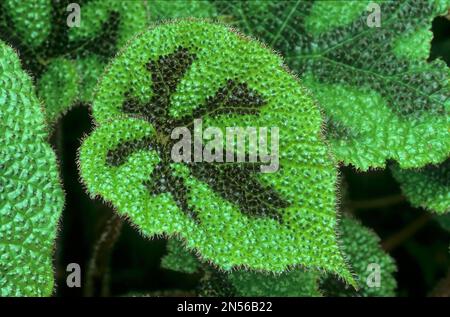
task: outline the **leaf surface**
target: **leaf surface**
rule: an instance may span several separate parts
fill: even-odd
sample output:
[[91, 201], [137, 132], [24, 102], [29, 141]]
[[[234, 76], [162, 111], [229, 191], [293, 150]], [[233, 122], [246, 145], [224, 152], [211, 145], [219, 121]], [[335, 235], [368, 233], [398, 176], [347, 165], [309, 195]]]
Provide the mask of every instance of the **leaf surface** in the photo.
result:
[[446, 13], [449, 6], [448, 1], [384, 1], [379, 3], [381, 15], [381, 26], [370, 28], [367, 23], [371, 11], [367, 10], [368, 1], [296, 1], [213, 1], [221, 17], [247, 34], [256, 36], [283, 55], [289, 67], [299, 74], [303, 82], [314, 94], [327, 116], [327, 135], [339, 160], [363, 170], [373, 167], [384, 167], [387, 159], [395, 159], [402, 168], [420, 167], [430, 163], [439, 163], [446, 159], [450, 152], [450, 94], [448, 82], [448, 69], [442, 60], [427, 62], [432, 34], [430, 29], [433, 18]]
[[179, 272], [191, 274], [199, 271], [201, 265], [199, 261], [193, 254], [186, 250], [184, 246], [182, 241], [173, 238], [168, 240], [167, 245], [167, 254], [162, 258], [161, 265], [163, 268]]
[[92, 101], [93, 89], [108, 60], [115, 55], [119, 48], [127, 42], [134, 34], [143, 30], [147, 24], [147, 15], [144, 1], [91, 0], [76, 1], [80, 6], [80, 27], [69, 27], [67, 21], [74, 12], [67, 9], [69, 2], [52, 0], [35, 0], [31, 1], [11, 0], [0, 1], [0, 39], [13, 46], [18, 52], [25, 70], [29, 72], [37, 85], [39, 97], [44, 101], [47, 121], [51, 124], [78, 102], [88, 103]]
[[[204, 296], [321, 296], [322, 291], [327, 296], [395, 296], [396, 282], [394, 275], [396, 268], [395, 262], [379, 245], [380, 240], [374, 232], [363, 226], [357, 221], [346, 216], [340, 222], [339, 228], [343, 253], [352, 265], [359, 289], [356, 291], [344, 283], [331, 273], [320, 276], [319, 272], [297, 269], [279, 274], [267, 274], [241, 270], [225, 273], [218, 271], [199, 261], [192, 252], [185, 249], [181, 242], [175, 239], [168, 240], [168, 253], [164, 256], [162, 264], [164, 268], [189, 274], [204, 272], [200, 285], [200, 294]], [[379, 286], [370, 283], [376, 282], [374, 273], [376, 268], [380, 270]]]
[[[100, 195], [115, 206], [119, 213], [127, 215], [146, 235], [177, 234], [185, 240], [188, 248], [196, 250], [205, 259], [226, 270], [239, 266], [268, 271], [281, 272], [292, 266], [301, 265], [337, 273], [351, 284], [353, 280], [339, 251], [334, 230], [336, 222], [335, 207], [336, 170], [321, 133], [322, 120], [318, 109], [302, 86], [285, 69], [279, 57], [262, 47], [256, 42], [238, 35], [224, 27], [204, 22], [183, 22], [158, 26], [139, 37], [111, 64], [101, 82], [92, 111], [99, 127], [84, 142], [80, 151], [80, 172], [91, 195]], [[199, 118], [203, 120], [203, 129], [214, 126], [226, 132], [225, 127], [279, 127], [279, 171], [272, 173], [260, 173], [261, 163], [230, 163], [208, 162], [173, 163], [171, 153], [175, 140], [169, 136], [175, 127], [189, 127], [193, 133], [193, 121]]]
[[55, 154], [47, 142], [48, 135], [43, 113], [30, 77], [23, 71], [18, 57], [10, 47], [0, 42], [0, 176], [0, 296], [48, 296], [52, 294], [54, 283], [52, 257], [58, 222], [64, 202], [63, 192], [60, 184]]
[[165, 0], [152, 0], [148, 7], [149, 13], [149, 17], [151, 22], [157, 22], [163, 20], [171, 19], [188, 18], [213, 18], [217, 16], [216, 8], [213, 4], [206, 0], [173, 0], [169, 1]]
[[396, 266], [394, 260], [381, 248], [379, 237], [372, 231], [362, 225], [357, 221], [348, 217], [344, 217], [340, 223], [341, 243], [343, 252], [348, 262], [352, 264], [359, 288], [358, 291], [350, 288], [335, 277], [330, 275], [322, 279], [320, 288], [326, 296], [361, 296], [365, 297], [372, 296], [395, 296], [395, 291], [397, 284], [394, 275], [396, 271]]
[[428, 165], [420, 169], [402, 169], [397, 166], [392, 166], [392, 171], [394, 176], [399, 183], [403, 193], [414, 207], [421, 207], [440, 214], [446, 213], [450, 211], [450, 159], [449, 159], [438, 165]]
[[322, 296], [318, 289], [318, 285], [319, 273], [314, 271], [308, 271], [300, 269], [293, 270], [279, 274], [275, 274], [240, 270], [227, 273], [218, 271], [203, 263], [183, 246], [182, 242], [176, 239], [170, 239], [168, 242], [168, 252], [163, 258], [161, 267], [179, 272], [191, 274], [203, 272], [203, 276], [200, 281], [199, 296], [226, 296], [263, 297], [292, 296], [296, 297], [305, 296]]

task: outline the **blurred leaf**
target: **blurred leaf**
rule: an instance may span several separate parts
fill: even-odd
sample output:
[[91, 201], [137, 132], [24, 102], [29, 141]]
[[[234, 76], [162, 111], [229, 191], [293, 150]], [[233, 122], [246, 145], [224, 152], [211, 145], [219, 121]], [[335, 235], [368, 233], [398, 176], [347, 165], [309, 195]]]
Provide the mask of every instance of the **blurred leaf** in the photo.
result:
[[440, 225], [442, 228], [450, 232], [450, 213], [447, 213], [447, 214], [436, 216], [434, 218]]

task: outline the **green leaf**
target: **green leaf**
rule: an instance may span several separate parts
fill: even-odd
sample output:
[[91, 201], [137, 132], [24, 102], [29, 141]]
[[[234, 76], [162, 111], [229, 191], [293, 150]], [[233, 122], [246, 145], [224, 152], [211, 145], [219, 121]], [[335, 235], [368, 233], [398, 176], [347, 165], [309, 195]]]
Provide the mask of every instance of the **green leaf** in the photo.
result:
[[167, 245], [167, 254], [162, 258], [161, 265], [164, 268], [175, 271], [190, 274], [198, 272], [201, 264], [197, 258], [193, 254], [186, 250], [183, 245], [182, 241], [175, 239], [169, 239]]
[[238, 271], [226, 273], [215, 271], [208, 271], [201, 281], [199, 295], [206, 297], [279, 297], [317, 297], [322, 295], [318, 289], [318, 280], [319, 274], [314, 271], [306, 271], [297, 269], [279, 274], [245, 271]]
[[321, 295], [318, 289], [318, 273], [313, 271], [306, 271], [298, 269], [278, 274], [260, 273], [256, 272], [242, 271], [231, 272], [228, 277], [233, 287], [236, 291], [236, 296], [267, 297], [297, 297], [312, 296], [316, 297]]
[[[189, 249], [194, 249], [205, 259], [226, 270], [239, 266], [279, 273], [296, 264], [337, 273], [350, 284], [353, 280], [339, 251], [334, 230], [336, 222], [335, 207], [336, 170], [321, 133], [322, 120], [319, 111], [308, 94], [294, 77], [286, 71], [279, 57], [261, 46], [258, 42], [243, 37], [222, 26], [203, 22], [183, 22], [158, 26], [139, 37], [114, 60], [101, 80], [93, 107], [93, 114], [98, 126], [82, 145], [79, 158], [81, 175], [91, 196], [99, 195], [114, 205], [119, 213], [126, 215], [147, 236], [164, 233], [180, 235]], [[173, 128], [184, 126], [191, 127], [195, 118], [203, 118], [203, 128], [217, 127], [224, 131], [226, 127], [280, 127], [279, 156], [280, 169], [273, 173], [260, 173], [261, 163], [222, 164], [217, 162], [207, 163], [174, 163], [171, 158], [171, 149], [175, 142], [170, 136]]]
[[191, 274], [201, 272], [205, 272], [200, 284], [200, 295], [205, 296], [251, 296], [255, 297], [260, 296], [264, 297], [293, 296], [322, 296], [318, 290], [318, 283], [319, 273], [317, 272], [300, 269], [291, 270], [280, 274], [275, 274], [240, 270], [227, 273], [217, 271], [210, 267], [205, 263], [201, 263], [192, 253], [187, 250], [179, 240], [173, 239], [168, 240], [168, 252], [163, 258], [162, 263], [162, 267], [179, 272]]
[[61, 115], [68, 111], [79, 95], [80, 81], [78, 72], [74, 62], [64, 58], [54, 59], [48, 67], [46, 72], [42, 76], [38, 83], [37, 87], [39, 98], [45, 101], [45, 111], [49, 122], [54, 122]]
[[0, 4], [0, 39], [12, 45], [19, 53], [23, 66], [32, 76], [38, 88], [38, 95], [44, 100], [47, 121], [51, 124], [78, 102], [91, 103], [93, 96], [93, 90], [98, 78], [107, 62], [135, 33], [143, 30], [147, 24], [147, 15], [144, 1], [91, 0], [76, 1], [80, 4], [80, 27], [71, 27], [67, 26], [67, 20], [72, 11], [67, 11], [67, 7], [70, 2], [64, 1], [40, 0], [27, 1], [15, 0], [2, 0]]
[[193, 17], [198, 18], [212, 18], [217, 15], [215, 6], [207, 0], [173, 0], [169, 1], [165, 0], [153, 0], [148, 7], [149, 11], [149, 17], [151, 22], [168, 19], [191, 18]]
[[30, 78], [22, 69], [18, 57], [12, 49], [0, 41], [0, 161], [0, 296], [48, 296], [52, 294], [54, 282], [53, 275], [52, 257], [58, 222], [64, 202], [63, 192], [60, 184], [55, 154], [47, 142], [48, 136], [41, 107]]
[[[370, 230], [364, 227], [355, 220], [346, 217], [342, 221], [340, 227], [342, 248], [349, 263], [351, 263], [358, 280], [359, 290], [357, 291], [351, 289], [332, 275], [326, 275], [321, 282], [321, 288], [327, 296], [395, 296], [396, 281], [394, 275], [396, 267], [393, 259], [379, 247], [379, 238]], [[202, 280], [201, 294], [205, 296], [321, 296], [317, 284], [318, 272], [297, 269], [278, 275], [244, 271], [239, 270], [228, 274], [219, 272], [215, 272], [210, 269]], [[197, 272], [201, 264], [192, 253], [189, 253], [177, 240], [169, 240], [172, 246], [164, 259], [171, 259], [171, 261], [165, 261], [165, 267], [179, 272], [192, 273]], [[378, 264], [381, 272], [380, 287], [369, 287], [366, 281], [373, 271], [367, 269], [371, 263]]]
[[384, 167], [386, 159], [394, 159], [404, 168], [420, 167], [429, 163], [439, 163], [446, 159], [450, 152], [450, 95], [448, 81], [448, 69], [442, 60], [427, 62], [432, 34], [430, 30], [433, 18], [448, 11], [449, 2], [432, 0], [424, 1], [383, 1], [378, 3], [381, 11], [381, 27], [370, 28], [367, 24], [368, 15], [373, 12], [366, 10], [367, 1], [297, 1], [214, 1], [220, 16], [228, 16], [227, 21], [238, 27], [246, 34], [256, 36], [283, 54], [289, 67], [300, 74], [303, 82], [315, 95], [327, 116], [328, 134], [338, 160], [366, 171], [370, 167]]
[[399, 183], [403, 193], [414, 207], [421, 207], [437, 213], [445, 213], [450, 211], [450, 159], [447, 159], [446, 161], [438, 165], [428, 165], [421, 169], [409, 170], [402, 169], [397, 166], [392, 166], [392, 172], [394, 176]]
[[[395, 296], [396, 282], [394, 275], [396, 268], [394, 260], [387, 254], [382, 249], [379, 244], [380, 240], [376, 234], [355, 220], [346, 217], [341, 220], [339, 228], [341, 232], [341, 239], [343, 253], [346, 257], [348, 262], [351, 263], [358, 282], [359, 290], [357, 291], [351, 289], [333, 276], [328, 275], [322, 280], [320, 289], [323, 290], [326, 296]], [[380, 273], [379, 288], [376, 284], [375, 275], [378, 268]]]

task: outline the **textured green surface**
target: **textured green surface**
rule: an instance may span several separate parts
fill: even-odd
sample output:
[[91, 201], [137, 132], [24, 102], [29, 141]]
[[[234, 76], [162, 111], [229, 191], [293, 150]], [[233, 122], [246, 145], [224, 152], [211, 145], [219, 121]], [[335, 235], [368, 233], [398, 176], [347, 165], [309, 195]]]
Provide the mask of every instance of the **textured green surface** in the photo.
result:
[[[329, 276], [323, 279], [320, 288], [326, 296], [395, 296], [396, 282], [394, 275], [393, 275], [396, 270], [396, 266], [394, 261], [389, 255], [384, 252], [379, 244], [380, 240], [378, 236], [369, 229], [363, 226], [355, 220], [345, 217], [340, 223], [339, 227], [341, 235], [342, 250], [353, 269], [357, 279], [359, 290], [355, 291], [336, 279], [335, 277]], [[371, 263], [379, 265], [381, 275], [380, 282], [380, 287], [368, 287], [367, 280], [373, 271], [367, 269]]]
[[393, 166], [392, 169], [393, 174], [400, 184], [402, 191], [414, 207], [420, 207], [439, 213], [445, 213], [450, 211], [450, 159], [447, 159], [446, 161], [438, 165], [428, 165], [419, 170], [407, 170], [401, 169], [397, 166]]
[[[127, 215], [146, 235], [178, 233], [186, 242], [188, 248], [197, 250], [202, 257], [227, 270], [237, 266], [280, 272], [293, 265], [303, 265], [337, 273], [348, 282], [354, 282], [337, 247], [335, 232], [335, 193], [336, 171], [321, 134], [322, 119], [319, 111], [301, 85], [285, 70], [279, 57], [260, 46], [257, 42], [241, 37], [221, 26], [202, 22], [183, 22], [156, 27], [137, 39], [113, 61], [101, 82], [93, 107], [93, 115], [99, 127], [84, 141], [80, 151], [80, 172], [91, 195], [100, 195], [115, 206], [119, 213]], [[192, 119], [203, 117], [203, 126], [280, 127], [280, 170], [275, 173], [262, 173], [247, 164], [189, 164], [171, 163], [168, 132], [175, 127], [192, 124]]]
[[0, 296], [48, 296], [52, 293], [54, 281], [53, 276], [52, 256], [58, 221], [63, 205], [63, 193], [60, 185], [55, 155], [47, 142], [48, 136], [41, 107], [29, 76], [22, 70], [18, 57], [10, 47], [0, 42], [0, 175]]
[[179, 272], [188, 273], [196, 273], [203, 272], [205, 274], [201, 280], [200, 295], [205, 296], [269, 296], [273, 297], [282, 296], [322, 296], [318, 290], [318, 272], [306, 271], [298, 269], [278, 274], [264, 273], [240, 270], [228, 273], [214, 271], [205, 264], [200, 262], [193, 254], [185, 249], [180, 241], [175, 239], [168, 240], [168, 252], [163, 258], [162, 263], [162, 267]]
[[61, 58], [53, 60], [39, 81], [37, 88], [39, 98], [45, 101], [45, 111], [49, 122], [54, 122], [58, 116], [62, 114], [62, 112], [70, 108], [70, 107], [79, 96], [80, 79], [74, 62], [70, 60]]
[[173, 0], [169, 1], [165, 0], [152, 0], [148, 6], [149, 13], [148, 15], [151, 22], [155, 22], [159, 20], [185, 18], [193, 17], [198, 18], [214, 18], [216, 15], [216, 7], [207, 0]]
[[77, 102], [88, 103], [92, 101], [93, 88], [97, 82], [97, 78], [109, 59], [133, 36], [144, 29], [147, 23], [146, 5], [144, 1], [98, 0], [73, 1], [81, 6], [80, 27], [68, 28], [66, 20], [70, 13], [66, 9], [70, 1], [38, 0], [23, 1], [15, 0], [0, 1], [0, 38], [14, 47], [19, 53], [23, 66], [31, 75], [37, 84], [39, 96], [43, 99], [46, 109], [46, 118], [49, 123], [53, 123], [72, 106]]
[[247, 34], [256, 36], [275, 49], [282, 53], [291, 69], [299, 73], [305, 85], [311, 90], [322, 106], [328, 119], [328, 135], [338, 159], [364, 170], [370, 167], [384, 167], [386, 159], [394, 159], [404, 168], [420, 167], [430, 163], [440, 163], [448, 157], [450, 150], [450, 107], [448, 79], [448, 70], [443, 61], [427, 62], [431, 36], [431, 22], [434, 17], [447, 12], [448, 1], [409, 1], [384, 1], [379, 3], [381, 8], [381, 28], [368, 28], [366, 21], [369, 13], [362, 4], [355, 1], [265, 1], [262, 6], [260, 1], [214, 1], [219, 15], [228, 17], [227, 21]]
[[223, 273], [211, 270], [207, 270], [205, 275], [201, 280], [199, 290], [199, 296], [208, 297], [318, 297], [322, 295], [318, 289], [318, 278], [319, 274], [316, 272], [296, 269], [292, 271], [276, 274], [252, 272], [242, 270], [229, 273]]
[[321, 296], [319, 291], [317, 282], [318, 276], [318, 272], [306, 272], [299, 269], [279, 274], [273, 274], [252, 272], [238, 271], [230, 273], [228, 278], [231, 284], [236, 291], [236, 296], [248, 296], [280, 297], [288, 296], [286, 297], [309, 296]]
[[[308, 31], [315, 36], [318, 36], [323, 33], [330, 31], [338, 27], [343, 27], [350, 24], [364, 12], [367, 6], [372, 1], [364, 0], [359, 0], [357, 1], [316, 1], [314, 5], [311, 8], [308, 16], [305, 16], [305, 26]], [[295, 10], [292, 14], [299, 14]]]
[[161, 265], [164, 268], [172, 270], [179, 272], [188, 273], [194, 273], [198, 271], [201, 265], [198, 259], [192, 254], [184, 248], [182, 241], [175, 239], [170, 239], [167, 244], [167, 254], [162, 258]]

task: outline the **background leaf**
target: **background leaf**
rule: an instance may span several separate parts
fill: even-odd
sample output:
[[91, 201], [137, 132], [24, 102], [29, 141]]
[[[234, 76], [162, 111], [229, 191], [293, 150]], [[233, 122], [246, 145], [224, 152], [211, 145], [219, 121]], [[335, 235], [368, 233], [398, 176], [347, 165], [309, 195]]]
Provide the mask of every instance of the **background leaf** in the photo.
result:
[[187, 251], [183, 245], [183, 242], [174, 238], [167, 241], [167, 254], [162, 258], [161, 265], [164, 268], [172, 270], [179, 272], [188, 273], [194, 273], [199, 271], [200, 267], [200, 263], [198, 259], [194, 255]]
[[[245, 271], [236, 271], [229, 273], [220, 272], [199, 261], [194, 255], [186, 250], [178, 240], [171, 239], [168, 243], [168, 253], [163, 259], [162, 266], [168, 269], [189, 274], [203, 272], [204, 276], [201, 281], [200, 294], [204, 296], [321, 296], [318, 284], [319, 272], [307, 271], [300, 269], [294, 269], [279, 275]], [[363, 226], [357, 221], [346, 216], [341, 220], [339, 228], [342, 248], [348, 262], [351, 263], [358, 282], [359, 290], [355, 290], [341, 281], [335, 276], [331, 274], [321, 276], [320, 289], [327, 296], [395, 296], [396, 282], [394, 274], [396, 270], [395, 262], [379, 245], [380, 240], [374, 232]], [[379, 265], [380, 271], [380, 287], [368, 287], [367, 280], [372, 272], [368, 267], [372, 263]]]
[[[394, 260], [383, 250], [379, 244], [380, 240], [376, 234], [369, 229], [363, 226], [357, 221], [350, 218], [344, 217], [340, 223], [342, 249], [348, 262], [351, 263], [358, 282], [359, 291], [357, 291], [347, 286], [333, 276], [328, 276], [322, 280], [320, 288], [326, 296], [395, 296], [395, 290], [397, 285], [394, 274], [396, 270], [396, 266]], [[367, 281], [372, 279], [371, 275], [374, 271], [368, 266], [372, 264], [378, 265], [380, 274], [380, 287], [370, 287]]]
[[227, 16], [227, 22], [239, 27], [244, 33], [256, 36], [281, 53], [290, 67], [299, 74], [303, 82], [313, 93], [318, 100], [328, 119], [328, 136], [339, 160], [363, 170], [373, 167], [384, 167], [386, 159], [394, 159], [404, 168], [419, 167], [429, 163], [438, 163], [446, 159], [450, 152], [450, 131], [448, 71], [443, 61], [427, 62], [432, 34], [430, 30], [432, 18], [447, 12], [448, 1], [384, 1], [379, 3], [381, 12], [381, 27], [369, 28], [366, 21], [370, 12], [366, 10], [367, 1], [214, 1], [220, 16]]
[[441, 215], [435, 217], [435, 220], [439, 223], [442, 228], [450, 232], [450, 213], [445, 214]]
[[168, 19], [191, 18], [213, 18], [217, 15], [216, 8], [213, 4], [206, 0], [201, 1], [197, 0], [173, 0], [169, 1], [165, 0], [154, 0], [149, 3], [148, 7], [149, 13], [149, 17], [151, 22], [163, 21]]
[[322, 296], [318, 289], [318, 284], [319, 272], [309, 271], [301, 269], [292, 269], [286, 272], [279, 274], [256, 272], [241, 270], [230, 272], [224, 272], [218, 271], [206, 263], [202, 263], [190, 252], [186, 250], [181, 241], [171, 238], [168, 242], [167, 253], [162, 260], [162, 267], [179, 272], [191, 274], [200, 272], [203, 276], [200, 282], [199, 291], [200, 296], [234, 296], [255, 297], [259, 296], [264, 297], [272, 296], [276, 297], [303, 296]]
[[89, 0], [77, 1], [81, 9], [80, 27], [74, 27], [70, 28], [67, 24], [67, 18], [71, 12], [66, 10], [68, 5], [72, 1], [40, 0], [23, 1], [17, 0], [6, 0], [0, 2], [0, 39], [10, 44], [18, 51], [23, 65], [37, 84], [39, 96], [44, 100], [47, 121], [52, 124], [78, 102], [88, 103], [92, 101], [93, 89], [106, 63], [134, 34], [143, 30], [147, 24], [147, 15], [144, 1]]
[[318, 289], [318, 281], [319, 273], [312, 271], [305, 271], [301, 269], [296, 269], [284, 272], [280, 274], [275, 274], [247, 271], [241, 270], [229, 273], [207, 272], [200, 285], [200, 296], [212, 296], [257, 297], [317, 297], [322, 295]]
[[399, 183], [404, 194], [412, 204], [417, 207], [421, 207], [434, 212], [442, 214], [450, 211], [450, 159], [448, 159], [440, 165], [429, 165], [419, 170], [408, 170], [402, 169], [397, 166], [391, 166], [392, 172]]

